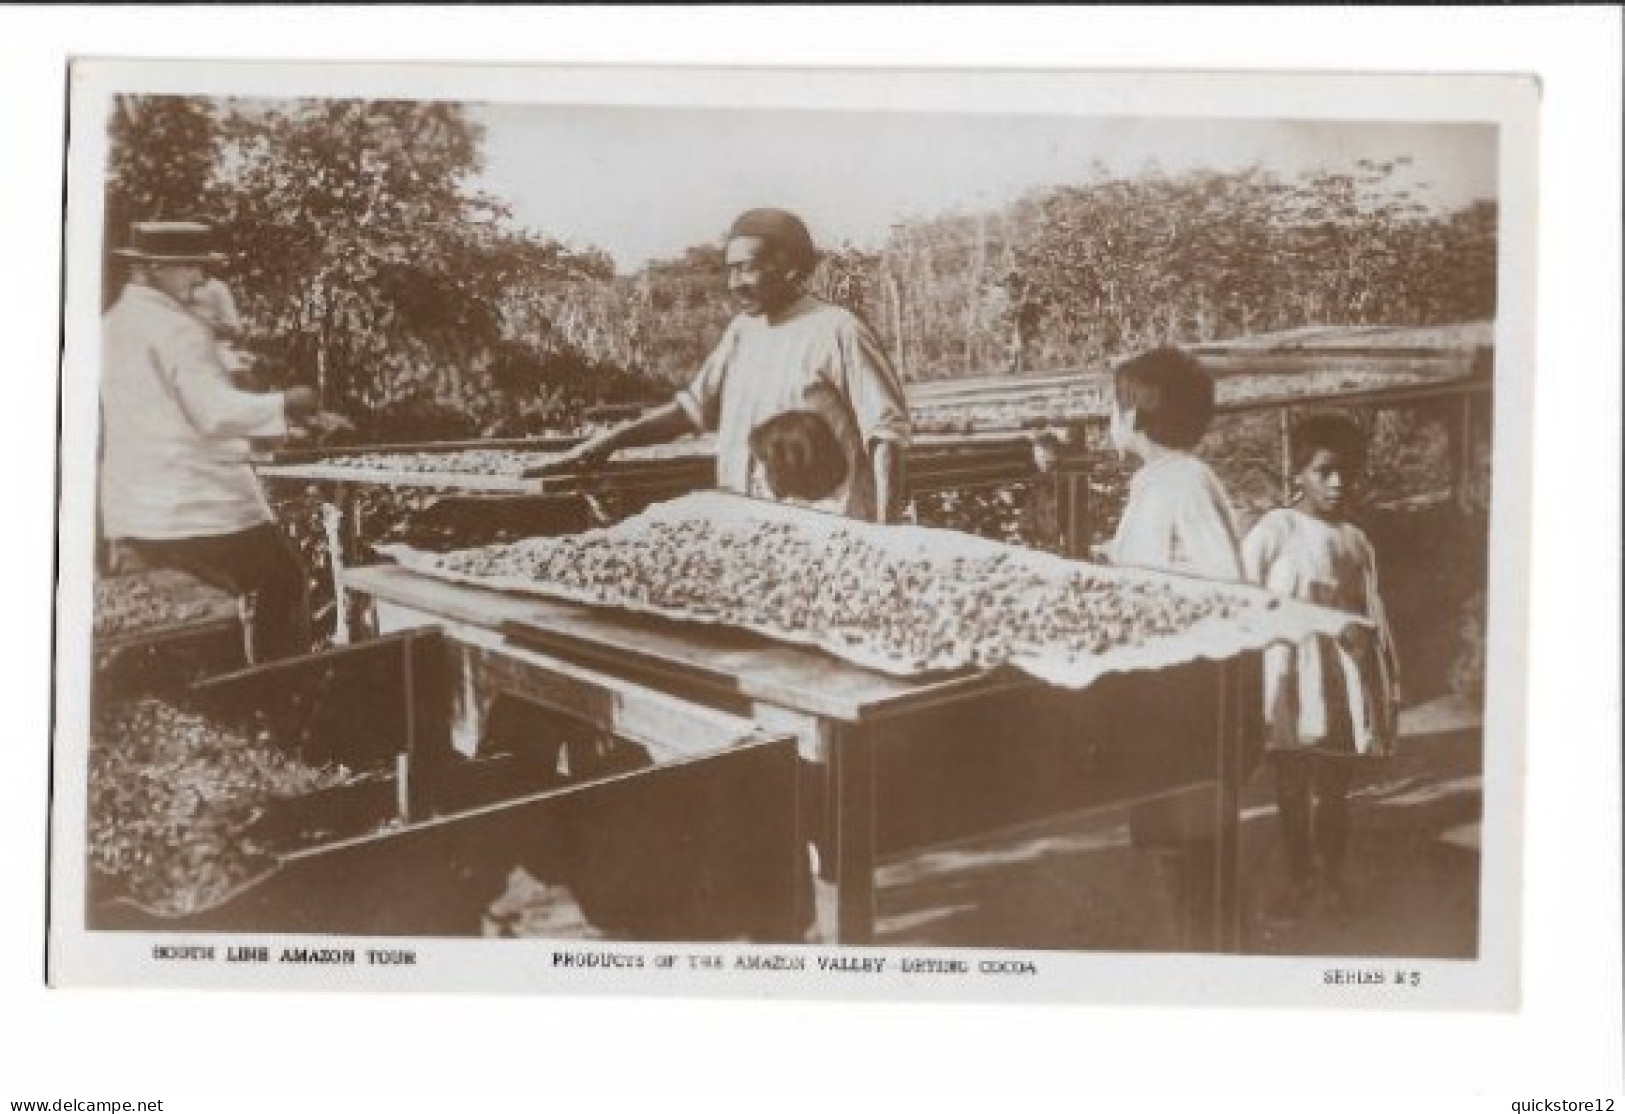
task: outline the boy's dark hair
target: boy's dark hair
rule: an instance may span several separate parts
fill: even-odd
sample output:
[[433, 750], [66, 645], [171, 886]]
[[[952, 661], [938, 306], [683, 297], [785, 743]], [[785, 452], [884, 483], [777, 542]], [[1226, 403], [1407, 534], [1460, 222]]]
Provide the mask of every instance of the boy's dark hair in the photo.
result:
[[1367, 453], [1366, 436], [1360, 425], [1350, 416], [1339, 413], [1322, 413], [1305, 417], [1292, 426], [1290, 437], [1290, 467], [1294, 476], [1302, 472], [1319, 450], [1330, 450], [1339, 454], [1356, 474], [1364, 469]]
[[1117, 406], [1124, 411], [1134, 410], [1137, 428], [1158, 444], [1170, 448], [1188, 450], [1194, 448], [1207, 430], [1214, 411], [1215, 388], [1212, 376], [1194, 357], [1177, 348], [1163, 347], [1142, 354], [1120, 365], [1114, 373]]
[[774, 416], [757, 425], [749, 435], [750, 450], [763, 467], [768, 485], [776, 496], [815, 501], [831, 496], [847, 478], [846, 455], [833, 429], [821, 416], [811, 410], [792, 410]]

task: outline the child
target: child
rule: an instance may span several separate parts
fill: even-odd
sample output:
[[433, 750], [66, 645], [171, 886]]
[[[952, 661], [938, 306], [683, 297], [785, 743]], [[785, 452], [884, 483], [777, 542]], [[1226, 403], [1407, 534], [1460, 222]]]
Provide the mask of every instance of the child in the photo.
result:
[[[1175, 348], [1161, 348], [1134, 358], [1117, 368], [1110, 434], [1117, 450], [1140, 461], [1115, 537], [1101, 549], [1111, 563], [1239, 582], [1242, 572], [1235, 518], [1222, 485], [1208, 466], [1191, 453], [1206, 431], [1214, 411], [1214, 385], [1210, 375], [1193, 357]], [[1118, 682], [1122, 703], [1135, 709], [1132, 724], [1138, 764], [1155, 785], [1198, 782], [1185, 790], [1165, 794], [1130, 810], [1132, 843], [1170, 855], [1168, 881], [1187, 947], [1201, 951], [1214, 946], [1215, 802], [1209, 781], [1214, 773], [1210, 740], [1218, 712], [1215, 700], [1219, 685], [1211, 664], [1199, 663], [1174, 673], [1135, 674]]]
[[842, 491], [847, 481], [847, 457], [836, 432], [825, 418], [811, 410], [791, 410], [776, 415], [755, 426], [749, 434], [750, 449], [766, 495], [779, 500], [807, 505], [821, 505]]
[[1395, 741], [1398, 666], [1378, 590], [1374, 552], [1363, 531], [1346, 520], [1351, 491], [1365, 461], [1365, 443], [1359, 427], [1345, 416], [1325, 415], [1304, 420], [1293, 432], [1290, 455], [1295, 504], [1268, 512], [1247, 536], [1242, 552], [1249, 579], [1282, 594], [1369, 618], [1374, 628], [1357, 628], [1340, 640], [1316, 635], [1296, 645], [1273, 645], [1265, 653], [1264, 702], [1266, 747], [1273, 760], [1289, 877], [1288, 889], [1275, 912], [1277, 919], [1292, 920], [1304, 913], [1323, 885], [1331, 913], [1341, 919], [1347, 911], [1343, 872], [1348, 836], [1348, 792], [1351, 775], [1359, 759], [1390, 754]]
[[[753, 427], [747, 437], [752, 458], [750, 493], [835, 514], [847, 513], [848, 457], [839, 429], [850, 429], [832, 403], [819, 410], [798, 409], [781, 412]], [[830, 929], [833, 911], [819, 900], [820, 889], [813, 880], [821, 874], [819, 863], [830, 861], [821, 831], [811, 841], [805, 870], [798, 879], [803, 913], [812, 919], [798, 927], [814, 935]], [[799, 794], [805, 816], [822, 816], [825, 790], [824, 771], [817, 765], [803, 758], [799, 763]], [[814, 397], [814, 405], [827, 401]]]
[[1191, 453], [1211, 422], [1214, 406], [1213, 379], [1194, 358], [1175, 348], [1160, 348], [1121, 364], [1115, 375], [1115, 403], [1110, 426], [1111, 440], [1120, 453], [1139, 459], [1141, 466], [1129, 484], [1129, 495], [1114, 539], [1104, 550], [1112, 563], [1228, 580], [1242, 579], [1234, 515], [1223, 487], [1207, 465]]

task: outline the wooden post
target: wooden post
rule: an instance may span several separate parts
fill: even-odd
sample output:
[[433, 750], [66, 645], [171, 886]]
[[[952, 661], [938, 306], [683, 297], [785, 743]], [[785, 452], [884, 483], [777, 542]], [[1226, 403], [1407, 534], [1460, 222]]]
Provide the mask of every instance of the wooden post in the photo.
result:
[[449, 756], [449, 712], [445, 686], [450, 643], [437, 634], [409, 636], [401, 644], [403, 675], [403, 698], [406, 704], [406, 739], [398, 771], [402, 783], [399, 799], [404, 808], [403, 819], [416, 822], [435, 814], [440, 781]]
[[894, 337], [894, 351], [893, 358], [896, 372], [900, 376], [904, 375], [906, 366], [902, 297], [900, 284], [888, 264], [886, 271], [886, 281], [892, 313], [892, 322]]
[[826, 846], [830, 847], [838, 907], [836, 911], [836, 942], [843, 945], [860, 945], [872, 943], [875, 925], [875, 900], [874, 877], [876, 856], [874, 727], [862, 728], [842, 728], [835, 736], [831, 763]]
[[335, 609], [335, 627], [333, 640], [336, 645], [346, 645], [352, 641], [347, 593], [344, 581], [345, 515], [345, 488], [341, 486], [335, 501], [324, 501], [321, 509], [323, 529], [328, 548]]
[[1215, 830], [1217, 834], [1214, 862], [1215, 937], [1212, 946], [1220, 953], [1238, 953], [1241, 949], [1242, 905], [1239, 890], [1239, 797], [1244, 768], [1243, 759], [1247, 722], [1243, 681], [1251, 672], [1246, 667], [1249, 656], [1222, 661], [1218, 668], [1217, 780]]
[[1293, 492], [1291, 434], [1291, 412], [1289, 407], [1283, 406], [1278, 410], [1279, 422], [1281, 474], [1282, 499], [1283, 505], [1291, 505]]
[[1085, 464], [1078, 463], [1071, 466], [1064, 466], [1057, 472], [1056, 481], [1059, 487], [1058, 512], [1060, 516], [1061, 535], [1066, 556], [1079, 560], [1088, 558], [1090, 514], [1089, 497], [1089, 473]]
[[1470, 478], [1473, 465], [1473, 395], [1465, 391], [1461, 396], [1461, 408], [1451, 425], [1451, 434], [1454, 440], [1452, 458], [1451, 496], [1459, 510], [1468, 510]]

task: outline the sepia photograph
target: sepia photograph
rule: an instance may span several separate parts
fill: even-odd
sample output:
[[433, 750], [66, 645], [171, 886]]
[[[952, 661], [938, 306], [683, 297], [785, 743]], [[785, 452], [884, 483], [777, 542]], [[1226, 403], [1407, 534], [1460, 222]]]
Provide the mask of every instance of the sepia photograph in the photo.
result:
[[1098, 1001], [1513, 1009], [1518, 998], [1531, 300], [1506, 268], [1531, 254], [1535, 83], [1522, 79], [854, 73], [166, 63], [86, 59], [71, 66], [49, 979], [56, 985], [319, 987]]

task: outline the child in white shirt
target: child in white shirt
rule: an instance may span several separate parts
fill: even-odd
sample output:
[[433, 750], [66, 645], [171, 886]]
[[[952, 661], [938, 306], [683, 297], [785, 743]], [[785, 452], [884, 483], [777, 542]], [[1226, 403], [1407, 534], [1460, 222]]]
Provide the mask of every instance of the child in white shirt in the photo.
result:
[[1279, 919], [1292, 920], [1304, 913], [1322, 888], [1335, 916], [1347, 913], [1343, 874], [1349, 827], [1347, 798], [1351, 776], [1359, 760], [1392, 754], [1396, 731], [1399, 668], [1379, 593], [1374, 551], [1366, 535], [1346, 518], [1354, 483], [1365, 462], [1365, 442], [1359, 426], [1345, 416], [1323, 415], [1304, 420], [1292, 433], [1291, 464], [1295, 503], [1267, 513], [1247, 536], [1242, 550], [1248, 578], [1281, 594], [1360, 615], [1371, 622], [1340, 639], [1314, 635], [1295, 645], [1275, 645], [1266, 650], [1264, 683], [1265, 745], [1274, 765], [1289, 877], [1288, 889], [1275, 912]]
[[[1243, 579], [1235, 518], [1222, 485], [1209, 467], [1192, 453], [1206, 431], [1214, 411], [1214, 380], [1195, 358], [1175, 348], [1161, 348], [1134, 358], [1117, 368], [1110, 433], [1117, 450], [1140, 461], [1114, 539], [1101, 549], [1110, 563], [1229, 581]], [[1167, 854], [1172, 895], [1187, 947], [1199, 950], [1214, 946], [1213, 884], [1216, 855], [1211, 748], [1218, 682], [1209, 663], [1196, 663], [1175, 673], [1134, 674], [1119, 681], [1123, 701], [1133, 708], [1134, 744], [1147, 775], [1160, 784], [1198, 782], [1195, 786], [1151, 800], [1130, 810], [1130, 827], [1133, 844]]]
[[1242, 579], [1235, 517], [1222, 485], [1209, 467], [1192, 452], [1210, 424], [1214, 407], [1214, 386], [1211, 377], [1193, 357], [1175, 349], [1164, 347], [1122, 364], [1115, 373], [1116, 398], [1109, 431], [1118, 451], [1138, 459], [1142, 464], [1129, 483], [1129, 495], [1114, 538], [1105, 549], [1112, 563], [1233, 581]]

